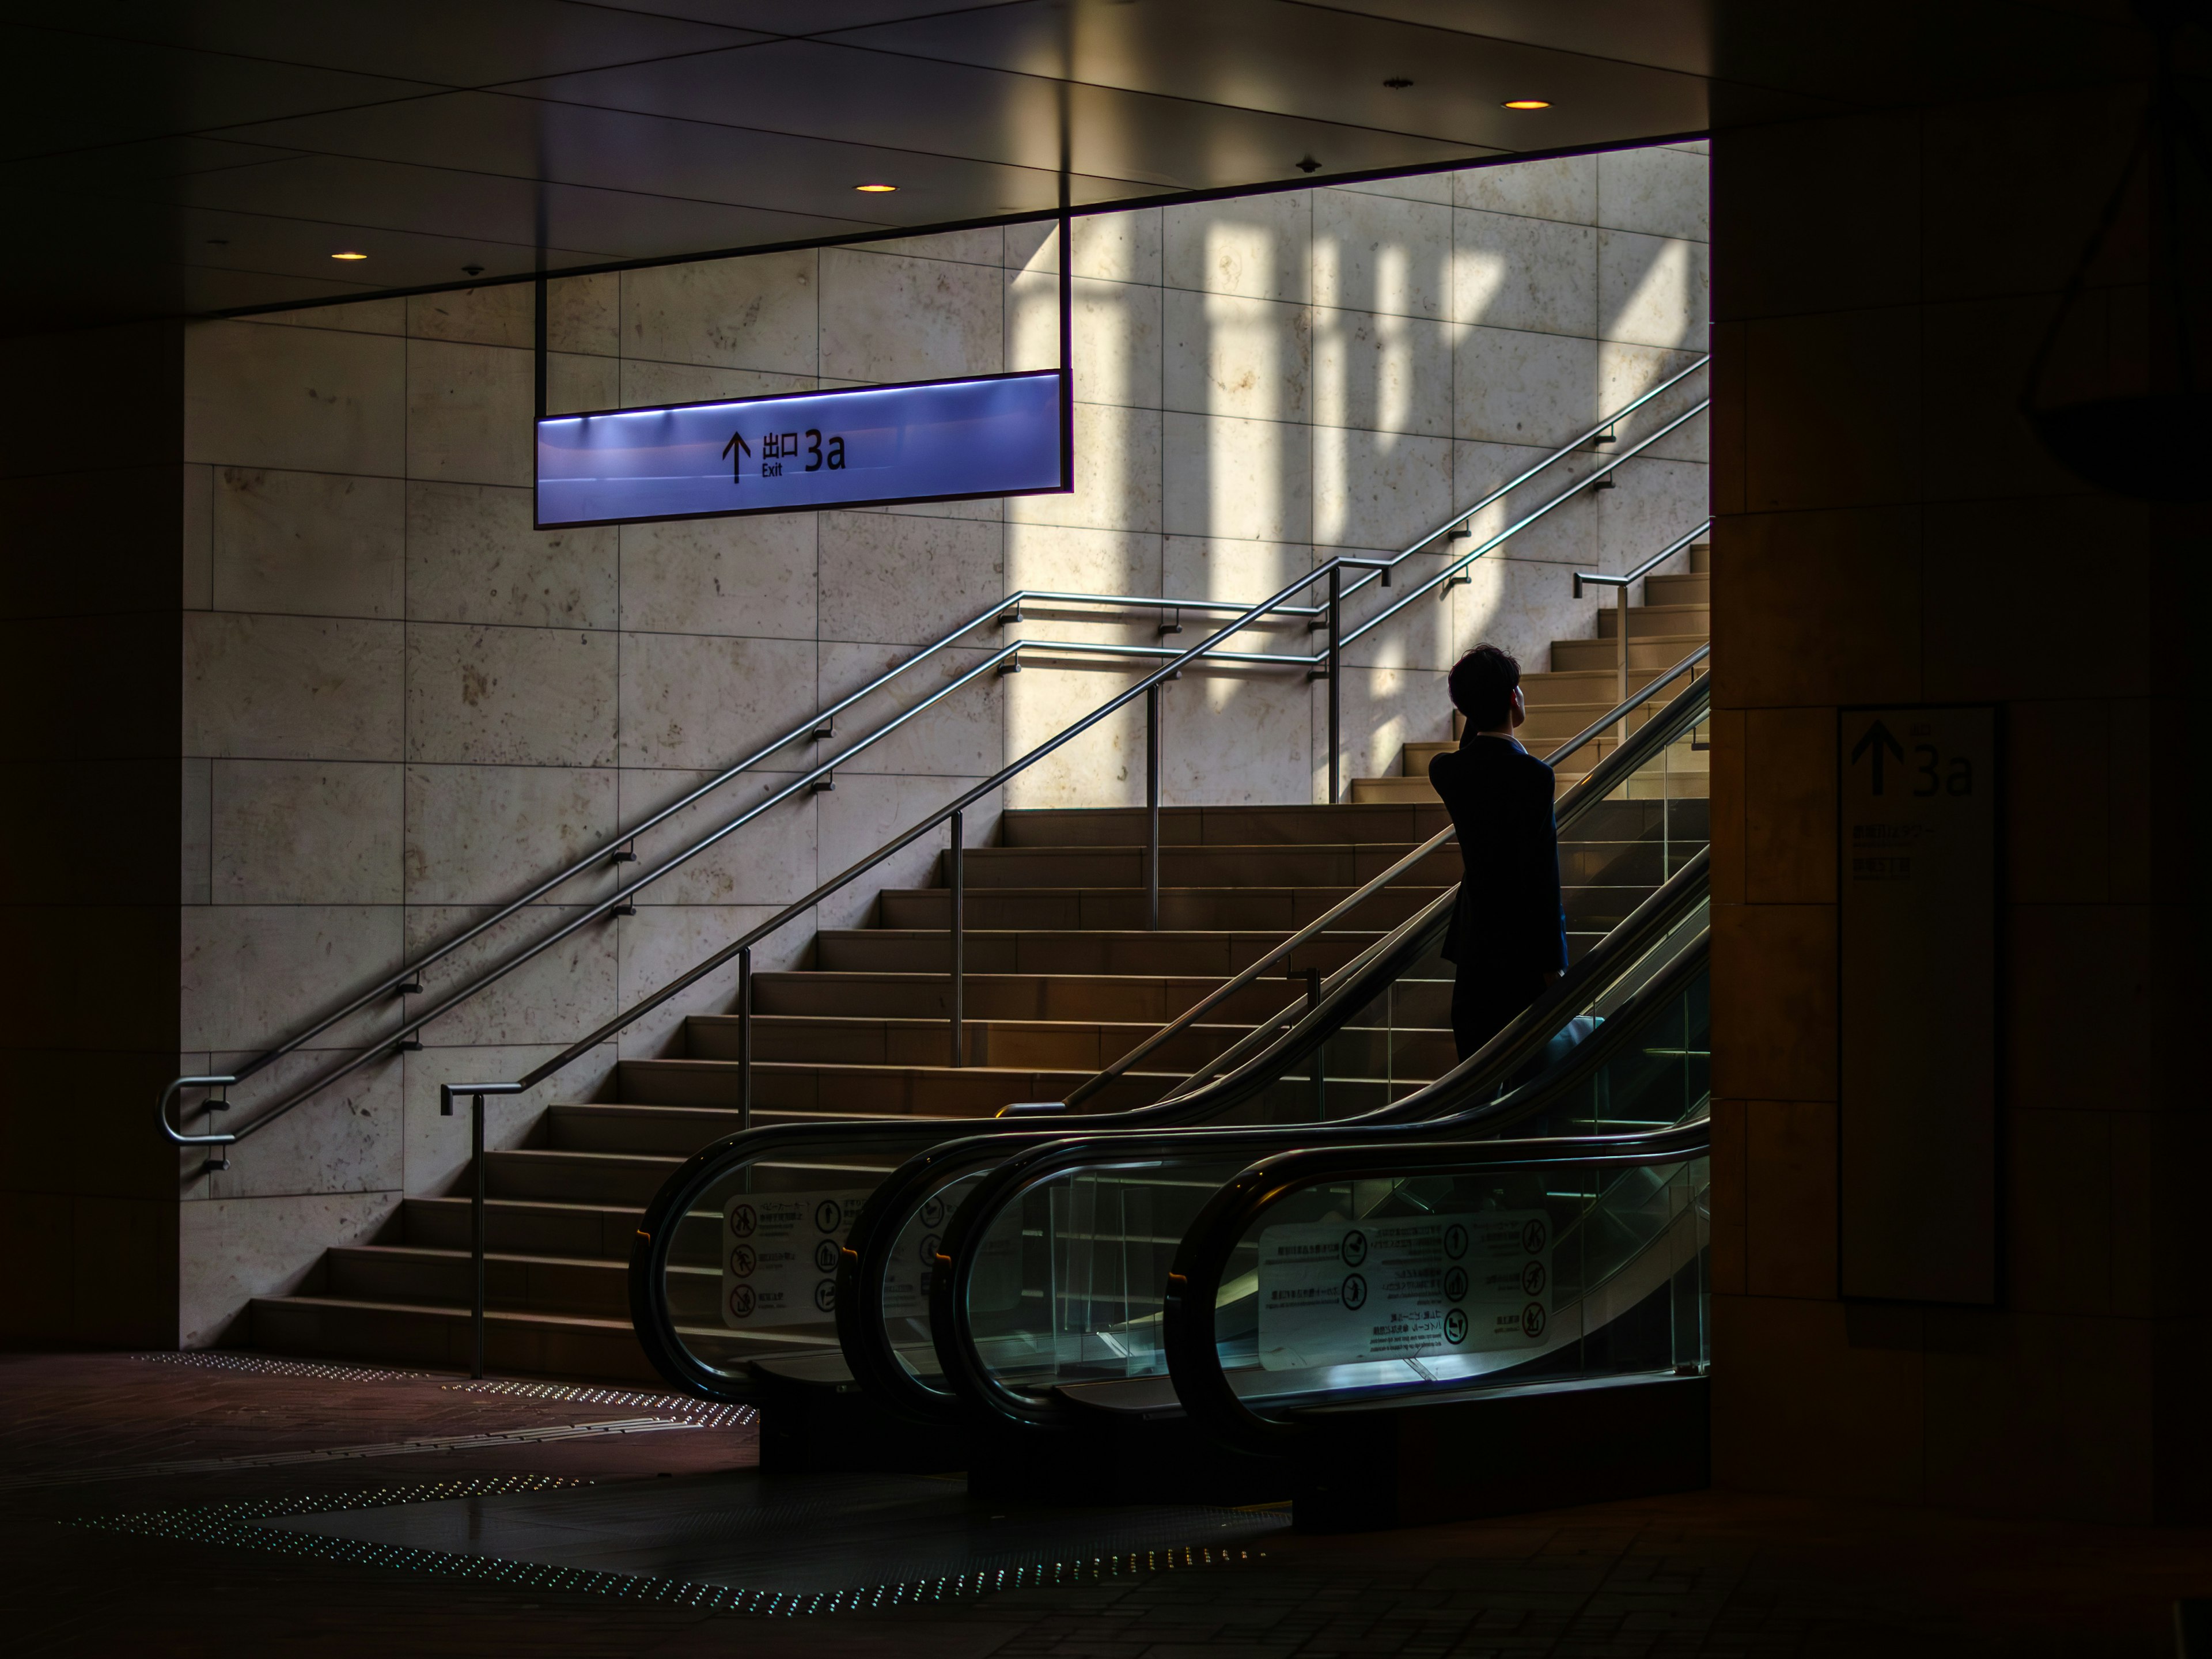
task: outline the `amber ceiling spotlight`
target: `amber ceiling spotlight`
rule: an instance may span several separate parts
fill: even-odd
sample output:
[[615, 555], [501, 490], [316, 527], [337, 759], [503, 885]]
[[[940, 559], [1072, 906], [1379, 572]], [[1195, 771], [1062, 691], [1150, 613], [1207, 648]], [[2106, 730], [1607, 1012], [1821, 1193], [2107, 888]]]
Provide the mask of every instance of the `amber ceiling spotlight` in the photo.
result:
[[1509, 110], [1523, 111], [1532, 111], [1547, 109], [1552, 106], [1549, 100], [1526, 98], [1506, 100], [1502, 106]]
[[355, 251], [342, 251], [334, 252], [330, 257], [335, 260], [346, 261], [364, 261], [368, 256], [365, 253]]
[[859, 184], [854, 186], [855, 191], [865, 193], [891, 193], [898, 188], [895, 185], [877, 182]]

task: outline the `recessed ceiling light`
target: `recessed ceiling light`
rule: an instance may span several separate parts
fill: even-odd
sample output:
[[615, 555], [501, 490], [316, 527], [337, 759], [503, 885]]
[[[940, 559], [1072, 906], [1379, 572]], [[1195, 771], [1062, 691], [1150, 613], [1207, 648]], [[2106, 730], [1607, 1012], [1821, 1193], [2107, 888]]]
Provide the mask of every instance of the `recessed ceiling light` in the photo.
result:
[[331, 256], [333, 259], [343, 261], [357, 261], [365, 260], [368, 256], [362, 252], [351, 251], [333, 252]]
[[1552, 106], [1550, 100], [1537, 99], [1520, 99], [1505, 101], [1503, 106], [1510, 110], [1528, 111], [1547, 109]]
[[884, 183], [865, 183], [855, 185], [856, 191], [866, 193], [890, 193], [895, 191], [898, 187], [894, 185]]
[[1382, 84], [1387, 88], [1395, 90], [1407, 89], [1415, 83], [1409, 78], [1401, 76], [1395, 76], [1385, 80]]

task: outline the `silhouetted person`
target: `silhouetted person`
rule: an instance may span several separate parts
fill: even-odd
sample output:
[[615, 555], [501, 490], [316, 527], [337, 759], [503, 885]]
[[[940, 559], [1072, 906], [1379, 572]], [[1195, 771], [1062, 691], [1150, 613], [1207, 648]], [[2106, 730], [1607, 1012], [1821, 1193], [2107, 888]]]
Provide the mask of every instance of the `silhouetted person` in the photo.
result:
[[1456, 827], [1465, 871], [1442, 954], [1457, 968], [1450, 1011], [1455, 1042], [1462, 1060], [1475, 1053], [1565, 969], [1567, 957], [1553, 806], [1555, 780], [1550, 766], [1529, 755], [1513, 734], [1526, 717], [1517, 660], [1486, 644], [1463, 656], [1448, 676], [1449, 697], [1466, 719], [1458, 750], [1436, 755], [1428, 775]]

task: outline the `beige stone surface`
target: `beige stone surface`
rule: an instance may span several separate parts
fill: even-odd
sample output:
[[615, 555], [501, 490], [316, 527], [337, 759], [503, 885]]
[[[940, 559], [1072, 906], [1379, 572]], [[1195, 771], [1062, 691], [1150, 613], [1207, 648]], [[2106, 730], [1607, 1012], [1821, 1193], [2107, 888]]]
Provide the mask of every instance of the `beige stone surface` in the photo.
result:
[[[179, 1026], [187, 1046], [202, 1049], [261, 1049], [287, 1038], [401, 966], [402, 920], [398, 906], [221, 905], [183, 909]], [[319, 1048], [347, 1048], [380, 1035], [398, 1022], [397, 999], [389, 1007], [374, 1005], [336, 1025], [316, 1042]]]
[[1571, 223], [1595, 224], [1598, 203], [1597, 157], [1571, 156], [1473, 168], [1452, 174], [1455, 206]]
[[836, 248], [820, 252], [822, 310], [818, 369], [826, 377], [861, 381], [896, 381], [1000, 372], [1004, 363], [1005, 283], [996, 269], [946, 259], [906, 257], [864, 248]]
[[[1073, 327], [1076, 398], [1089, 403], [1158, 407], [1160, 402], [1163, 291], [1157, 286], [1078, 277], [1073, 283]], [[1054, 272], [1031, 270], [1008, 273], [1007, 368], [1011, 372], [1057, 368], [1060, 359], [1058, 280]]]
[[1453, 261], [1453, 216], [1448, 206], [1344, 190], [1322, 190], [1312, 196], [1313, 272], [1311, 301], [1317, 307], [1438, 320], [1447, 317]]
[[1162, 526], [1170, 534], [1288, 541], [1309, 541], [1313, 534], [1312, 437], [1308, 428], [1287, 422], [1170, 413], [1162, 417]]
[[1587, 337], [1596, 331], [1598, 294], [1594, 257], [1599, 234], [1581, 225], [1495, 213], [1461, 210], [1455, 214], [1451, 319], [1456, 322]]
[[[502, 904], [611, 841], [617, 831], [617, 777], [612, 769], [549, 766], [416, 765], [405, 768], [404, 852], [405, 900], [412, 905]], [[611, 891], [617, 874], [636, 874], [635, 867], [608, 865], [573, 877], [547, 896], [552, 901], [596, 899]]]
[[1002, 514], [1006, 522], [1157, 532], [1163, 526], [1163, 417], [1156, 410], [1118, 408], [1079, 403], [1073, 410], [1075, 436], [1075, 487], [1073, 491], [1008, 498]]
[[212, 613], [185, 617], [185, 750], [190, 754], [392, 761], [400, 757], [403, 624], [393, 623]]
[[1358, 549], [1391, 553], [1403, 550], [1443, 525], [1454, 512], [1453, 444], [1448, 437], [1323, 428], [1313, 432], [1313, 536], [1318, 553]]
[[[929, 643], [957, 624], [986, 611], [1006, 592], [1005, 537], [1000, 526], [980, 521], [924, 518], [903, 514], [824, 513], [818, 520], [818, 558], [822, 635], [830, 639], [914, 644]], [[927, 582], [915, 582], [917, 571], [928, 572]]]
[[641, 634], [626, 637], [622, 663], [623, 764], [660, 768], [711, 768], [729, 765], [806, 721], [818, 707], [816, 692], [817, 648], [813, 641]]
[[1587, 337], [1493, 327], [1470, 327], [1456, 331], [1453, 359], [1455, 434], [1462, 439], [1549, 449], [1578, 435], [1606, 411], [1627, 402], [1644, 387], [1638, 386], [1621, 395], [1612, 385], [1592, 386], [1604, 352], [1597, 342]]
[[431, 763], [602, 766], [614, 763], [616, 745], [616, 641], [611, 634], [562, 629], [469, 627], [416, 623], [408, 627], [407, 759]]
[[1310, 298], [1311, 203], [1305, 192], [1246, 197], [1220, 203], [1171, 206], [1161, 209], [1164, 282], [1167, 287], [1245, 297], [1304, 302]]
[[400, 844], [395, 833], [402, 791], [401, 768], [389, 763], [218, 759], [211, 763], [211, 900], [222, 904], [381, 904], [398, 902], [402, 897]]
[[553, 351], [615, 357], [622, 349], [621, 316], [622, 273], [605, 273], [585, 276], [557, 278], [548, 283], [548, 338]]
[[1170, 410], [1300, 422], [1310, 417], [1313, 313], [1307, 305], [1170, 289], [1163, 295], [1162, 394], [1164, 407]]
[[212, 833], [212, 762], [204, 757], [185, 757], [181, 762], [179, 845], [180, 860], [179, 902], [187, 905], [211, 903]]
[[581, 629], [608, 629], [617, 623], [617, 532], [610, 526], [539, 532], [533, 527], [533, 496], [528, 489], [419, 481], [406, 485], [407, 613], [413, 620]]
[[1652, 346], [1704, 350], [1710, 305], [1709, 260], [1704, 243], [1649, 236], [1626, 231], [1604, 230], [1598, 234], [1598, 320], [1603, 337]]
[[[642, 905], [748, 904], [781, 906], [804, 896], [816, 883], [817, 796], [806, 789], [758, 810], [784, 791], [817, 762], [817, 744], [795, 744], [771, 757], [774, 763], [746, 772], [635, 837], [638, 864], [620, 867], [626, 881], [655, 871], [729, 825], [738, 826], [636, 894], [635, 902]], [[619, 774], [621, 821], [626, 826], [636, 826], [720, 775], [715, 772], [648, 769], [630, 766]], [[824, 757], [837, 745], [820, 745]]]
[[[404, 1086], [402, 1146], [404, 1190], [408, 1196], [437, 1195], [452, 1190], [466, 1173], [471, 1132], [471, 1105], [465, 1098], [456, 1101], [452, 1116], [440, 1115], [441, 1085], [516, 1079], [561, 1051], [552, 1044], [426, 1049], [408, 1058]], [[526, 1094], [485, 1099], [486, 1145], [497, 1150], [520, 1146], [549, 1104], [597, 1098], [615, 1064], [611, 1044], [585, 1055]]]
[[410, 296], [406, 301], [408, 333], [415, 337], [531, 349], [534, 342], [536, 291], [534, 283], [518, 283]]
[[380, 618], [403, 615], [404, 549], [406, 532], [405, 486], [397, 479], [222, 466], [208, 469], [211, 538], [211, 575], [209, 607], [225, 611]]
[[241, 322], [195, 324], [185, 331], [185, 459], [190, 462], [392, 477], [404, 471], [407, 417], [404, 343], [386, 336]]
[[[909, 671], [840, 718], [838, 738], [823, 745], [822, 761], [830, 760], [936, 693], [945, 691], [943, 700], [858, 755], [849, 767], [852, 773], [985, 777], [1000, 768], [1005, 746], [1003, 676], [987, 672], [954, 691], [946, 689], [991, 657], [992, 651], [952, 647]], [[908, 659], [906, 648], [871, 645], [825, 643], [821, 648], [820, 673], [824, 702], [840, 699]], [[836, 775], [842, 781], [849, 769], [841, 766]]]
[[622, 350], [629, 357], [806, 376], [817, 372], [820, 255], [808, 251], [729, 260], [654, 267], [621, 274]]
[[1710, 166], [1704, 156], [1665, 146], [1604, 152], [1595, 158], [1597, 173], [1597, 222], [1602, 226], [1670, 238], [1702, 241], [1710, 240]]
[[[344, 1052], [308, 1051], [283, 1056], [227, 1091], [234, 1104], [213, 1126], [238, 1130], [306, 1089], [313, 1091], [233, 1149], [228, 1170], [204, 1172], [204, 1155], [185, 1154], [182, 1193], [186, 1199], [219, 1201], [248, 1198], [388, 1191], [398, 1186], [402, 1059], [383, 1057], [338, 1078], [335, 1073], [351, 1055]], [[205, 1055], [213, 1071], [226, 1074], [258, 1056], [249, 1050]]]
[[1317, 426], [1442, 436], [1450, 435], [1454, 424], [1454, 337], [1465, 331], [1433, 319], [1346, 311], [1319, 311], [1313, 322], [1313, 419]]
[[179, 1316], [179, 1345], [188, 1349], [222, 1345], [254, 1296], [288, 1293], [298, 1288], [330, 1246], [368, 1242], [397, 1203], [387, 1192], [324, 1193], [228, 1199], [184, 1206], [179, 1220], [180, 1253], [191, 1267], [185, 1276]]
[[625, 358], [620, 362], [620, 403], [623, 407], [639, 407], [776, 395], [817, 389], [818, 382], [814, 375]]
[[636, 631], [803, 638], [815, 634], [817, 611], [817, 514], [796, 514], [633, 525], [602, 532], [619, 536], [622, 627]]
[[530, 350], [416, 338], [407, 344], [407, 471], [410, 477], [524, 487], [533, 482], [532, 422], [534, 405], [534, 362]]
[[[621, 997], [625, 1006], [650, 994], [731, 945], [776, 913], [774, 906], [687, 904], [641, 907], [636, 915], [617, 921]], [[653, 1058], [681, 1051], [683, 1019], [693, 1012], [724, 1013], [733, 1010], [739, 969], [734, 957], [624, 1029], [616, 1042], [623, 1059]], [[805, 949], [815, 929], [803, 915], [761, 944], [755, 955], [756, 972], [783, 967]], [[576, 1097], [565, 1091], [557, 1098]]]
[[[536, 905], [492, 927], [422, 971], [422, 996], [408, 998], [410, 1018], [422, 1014], [491, 969], [513, 962], [532, 945], [544, 945], [482, 992], [419, 1029], [425, 1047], [446, 1048], [540, 1042], [568, 1043], [586, 1035], [617, 1012], [617, 918], [609, 914], [588, 920], [583, 906]], [[410, 961], [441, 941], [457, 937], [493, 913], [485, 908], [414, 905], [406, 912]], [[550, 945], [545, 943], [579, 921], [582, 924]]]

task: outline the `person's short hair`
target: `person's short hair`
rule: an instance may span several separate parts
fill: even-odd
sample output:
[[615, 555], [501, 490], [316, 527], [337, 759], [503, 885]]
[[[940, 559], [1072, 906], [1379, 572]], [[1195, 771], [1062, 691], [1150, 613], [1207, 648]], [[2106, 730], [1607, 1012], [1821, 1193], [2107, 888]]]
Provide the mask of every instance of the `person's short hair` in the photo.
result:
[[1516, 659], [1494, 646], [1484, 644], [1469, 652], [1455, 665], [1448, 676], [1448, 689], [1451, 702], [1465, 715], [1470, 729], [1478, 732], [1504, 727], [1509, 720], [1511, 693], [1520, 684], [1521, 669]]

